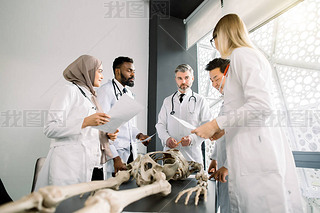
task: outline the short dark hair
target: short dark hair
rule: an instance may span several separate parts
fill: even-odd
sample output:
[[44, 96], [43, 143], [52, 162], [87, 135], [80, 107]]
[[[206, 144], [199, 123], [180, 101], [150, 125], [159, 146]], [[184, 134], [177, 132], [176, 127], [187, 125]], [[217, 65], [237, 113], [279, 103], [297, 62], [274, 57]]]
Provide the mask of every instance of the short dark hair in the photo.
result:
[[126, 62], [133, 63], [133, 59], [128, 57], [120, 56], [116, 58], [113, 63], [113, 71], [115, 75], [115, 69], [120, 67], [122, 64]]
[[230, 60], [226, 59], [219, 58], [215, 58], [206, 65], [205, 70], [210, 71], [217, 68], [220, 68], [220, 72], [223, 73], [224, 73], [225, 70], [228, 64], [230, 64]]

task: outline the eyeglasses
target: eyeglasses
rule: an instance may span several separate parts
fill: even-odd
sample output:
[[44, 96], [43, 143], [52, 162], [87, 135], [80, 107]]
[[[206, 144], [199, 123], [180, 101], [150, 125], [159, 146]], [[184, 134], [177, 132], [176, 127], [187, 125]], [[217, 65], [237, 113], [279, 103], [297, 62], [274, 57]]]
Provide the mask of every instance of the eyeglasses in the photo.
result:
[[215, 45], [215, 41], [214, 40], [216, 39], [217, 35], [215, 35], [217, 34], [213, 35], [212, 39], [210, 40], [211, 46], [215, 49], [216, 49]]

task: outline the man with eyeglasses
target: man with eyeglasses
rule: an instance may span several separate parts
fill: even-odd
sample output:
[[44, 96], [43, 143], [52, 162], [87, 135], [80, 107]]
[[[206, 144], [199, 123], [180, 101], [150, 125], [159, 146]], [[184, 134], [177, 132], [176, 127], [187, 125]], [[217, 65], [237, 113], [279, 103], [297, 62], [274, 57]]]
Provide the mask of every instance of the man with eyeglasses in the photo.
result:
[[[225, 137], [223, 136], [217, 140], [212, 154], [210, 158], [211, 159], [211, 163], [209, 167], [208, 172], [211, 174], [209, 179], [213, 178], [218, 181], [217, 184], [218, 185], [217, 190], [218, 197], [217, 202], [217, 206], [220, 210], [221, 213], [230, 213], [230, 204], [228, 190], [228, 183], [227, 181], [228, 169], [226, 152]], [[228, 70], [230, 62], [229, 60], [220, 58], [216, 58], [208, 63], [205, 68], [209, 73], [210, 79], [214, 88], [218, 90], [222, 95], [225, 83], [225, 76]], [[223, 115], [223, 102], [222, 104], [219, 115]]]
[[[97, 91], [97, 97], [100, 104], [104, 112], [108, 112], [116, 102], [116, 101], [120, 99], [122, 95], [126, 93], [129, 97], [134, 98], [133, 94], [128, 87], [133, 87], [135, 78], [135, 69], [132, 58], [120, 56], [114, 60], [113, 64], [113, 68], [114, 78], [110, 80], [106, 83], [101, 86]], [[119, 127], [119, 131], [117, 139], [116, 138], [114, 142], [110, 142], [110, 146], [113, 156], [113, 161], [109, 160], [107, 163], [107, 172], [112, 172], [116, 173], [120, 170], [126, 170], [126, 167], [124, 163], [129, 163], [133, 161], [133, 155], [136, 154], [136, 150], [132, 148], [132, 144], [136, 139], [143, 140], [149, 136], [143, 134], [136, 128], [134, 118]], [[147, 146], [150, 140], [142, 143]]]

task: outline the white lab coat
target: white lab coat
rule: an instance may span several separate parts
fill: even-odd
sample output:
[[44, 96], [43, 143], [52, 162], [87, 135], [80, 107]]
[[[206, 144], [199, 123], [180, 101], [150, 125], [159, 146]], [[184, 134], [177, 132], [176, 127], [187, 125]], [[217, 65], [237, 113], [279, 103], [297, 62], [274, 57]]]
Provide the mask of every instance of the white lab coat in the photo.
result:
[[[172, 110], [172, 94], [164, 99], [163, 104], [159, 113], [158, 118], [158, 122], [156, 125], [157, 132], [165, 151], [170, 148], [166, 146], [166, 142], [169, 137], [174, 138], [177, 142], [181, 140], [182, 137], [186, 136], [190, 136], [191, 140], [191, 146], [184, 146], [180, 143], [176, 149], [178, 149], [188, 161], [194, 161], [203, 164], [203, 158], [201, 149], [201, 145], [204, 139], [199, 137], [194, 134], [191, 134], [191, 130], [187, 129], [170, 115], [170, 113]], [[196, 99], [196, 103], [194, 98], [189, 98], [193, 95], [191, 89], [188, 90], [183, 98], [182, 104], [179, 100], [180, 91], [177, 92], [173, 99], [174, 105], [175, 116], [181, 119], [186, 121], [196, 127], [197, 127], [213, 119], [209, 110], [208, 104], [204, 97], [196, 93], [193, 93]]]
[[[56, 95], [50, 107], [47, 123], [45, 125], [44, 132], [47, 137], [52, 138], [50, 149], [42, 169], [40, 170], [36, 185], [35, 190], [48, 185], [67, 185], [90, 181], [91, 180], [93, 168], [100, 165], [101, 152], [100, 150], [99, 131], [91, 127], [81, 128], [84, 118], [95, 113], [96, 114], [95, 105], [86, 98], [84, 96], [81, 92], [78, 87], [70, 82], [61, 88], [61, 89]], [[88, 97], [91, 98], [91, 94], [86, 88], [81, 87]]]
[[224, 89], [224, 109], [227, 115], [219, 116], [216, 120], [221, 130], [225, 128], [226, 147], [228, 163], [229, 177], [229, 193], [230, 198], [231, 212], [255, 213], [258, 212], [302, 212], [301, 197], [293, 157], [287, 139], [280, 128], [268, 125], [268, 119], [272, 115], [273, 103], [271, 92], [272, 83], [271, 78], [272, 71], [270, 65], [264, 56], [256, 50], [251, 48], [242, 47], [234, 50], [230, 57], [231, 64], [225, 84]]
[[[136, 140], [136, 136], [140, 131], [135, 127], [135, 123], [134, 118], [120, 126], [118, 135], [116, 140], [114, 141], [109, 140], [110, 144], [110, 148], [113, 154], [113, 158], [119, 156], [125, 164], [130, 156], [130, 143], [132, 143]], [[118, 88], [113, 86], [112, 80], [108, 80], [108, 82], [102, 85], [97, 91], [97, 98], [104, 112], [108, 113], [117, 100], [121, 98], [122, 92], [124, 87], [114, 78], [115, 83], [117, 84]], [[107, 172], [112, 172], [113, 168], [113, 161], [109, 160], [107, 163]], [[127, 93], [130, 97], [134, 98], [132, 92], [126, 86]], [[132, 151], [135, 158], [137, 155], [137, 151], [134, 147]]]
[[[228, 175], [227, 178], [227, 182], [224, 183], [216, 181], [217, 187], [217, 206], [220, 207], [220, 213], [229, 213], [230, 211], [230, 205], [228, 187]], [[226, 145], [225, 136], [222, 136], [222, 137], [217, 140], [216, 140], [214, 149], [212, 154], [210, 158], [212, 160], [217, 160], [217, 167], [219, 170], [222, 166], [228, 169], [228, 165], [226, 155]], [[219, 116], [223, 115], [225, 113], [223, 112], [224, 106], [223, 108], [224, 103], [223, 103], [220, 109]]]

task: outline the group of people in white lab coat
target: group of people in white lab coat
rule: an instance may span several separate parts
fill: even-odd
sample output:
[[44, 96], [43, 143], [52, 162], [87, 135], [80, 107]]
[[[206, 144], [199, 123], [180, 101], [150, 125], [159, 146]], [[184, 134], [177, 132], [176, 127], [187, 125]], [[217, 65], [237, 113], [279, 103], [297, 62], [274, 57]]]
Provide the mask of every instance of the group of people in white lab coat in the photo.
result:
[[303, 212], [300, 191], [292, 153], [289, 147], [288, 141], [281, 128], [268, 125], [268, 121], [274, 108], [271, 92], [272, 80], [272, 71], [269, 62], [252, 44], [249, 38], [247, 30], [242, 20], [235, 14], [228, 14], [221, 18], [213, 30], [212, 42], [223, 58], [229, 58], [230, 66], [221, 79], [225, 81], [223, 89], [224, 96], [223, 113], [216, 118], [191, 132], [203, 138], [217, 139], [224, 135], [225, 140], [228, 175], [228, 188], [230, 207], [230, 212], [243, 212], [247, 213], [260, 212]]
[[[104, 113], [109, 111], [115, 102], [120, 98], [123, 93], [126, 93], [133, 98], [132, 93], [126, 86], [132, 87], [134, 84], [135, 70], [132, 59], [127, 57], [119, 57], [114, 60], [113, 69], [115, 78], [105, 84], [96, 92], [93, 87], [99, 87], [103, 78], [101, 61], [91, 56], [86, 55], [82, 55], [67, 67], [63, 74], [66, 80], [70, 82], [59, 91], [51, 104], [48, 119], [44, 129], [44, 132], [47, 137], [52, 138], [50, 149], [45, 162], [38, 176], [35, 190], [47, 185], [66, 185], [87, 182], [91, 180], [102, 180], [106, 177], [103, 171], [103, 165], [107, 162], [107, 172], [122, 170], [126, 169], [125, 163], [127, 163], [131, 152], [130, 144], [136, 139], [145, 140], [148, 136], [140, 132], [135, 126], [131, 120], [123, 124], [115, 133], [106, 133], [90, 127], [95, 126], [102, 125], [109, 121], [110, 116]], [[147, 145], [149, 141], [145, 141], [143, 145]]]
[[[299, 187], [292, 153], [289, 147], [288, 141], [281, 128], [268, 125], [268, 120], [272, 114], [274, 107], [271, 93], [272, 79], [272, 70], [268, 61], [252, 44], [249, 38], [247, 30], [242, 20], [235, 14], [228, 14], [220, 19], [213, 31], [213, 36], [210, 42], [220, 53], [223, 59], [216, 59], [209, 62], [206, 68], [209, 72], [210, 79], [213, 87], [223, 94], [223, 103], [218, 117], [206, 122], [211, 117], [205, 100], [190, 89], [193, 79], [193, 72], [190, 66], [183, 64], [178, 66], [175, 71], [175, 78], [178, 90], [164, 100], [163, 105], [160, 111], [156, 128], [164, 148], [174, 148], [179, 149], [187, 160], [202, 162], [202, 155], [199, 147], [204, 139], [217, 140], [214, 154], [208, 172], [213, 172], [210, 177], [214, 177], [218, 182], [218, 203], [221, 212], [242, 212], [246, 213], [265, 212], [303, 212]], [[190, 132], [201, 137], [198, 138], [186, 131], [173, 115], [198, 127]]]
[[[213, 31], [212, 43], [224, 59], [215, 59], [209, 62], [207, 68], [212, 84], [223, 96], [223, 106], [217, 118], [212, 118], [208, 105], [204, 97], [192, 91], [191, 87], [194, 79], [193, 69], [187, 64], [181, 64], [175, 70], [176, 91], [165, 99], [159, 113], [156, 128], [164, 149], [178, 149], [188, 161], [203, 163], [201, 145], [205, 139], [217, 140], [217, 145], [209, 169], [213, 178], [220, 182], [218, 186], [219, 196], [218, 202], [221, 212], [303, 212], [294, 161], [286, 137], [280, 128], [265, 125], [272, 113], [273, 103], [271, 92], [271, 79], [272, 71], [267, 59], [251, 44], [244, 22], [235, 14], [228, 14], [220, 19]], [[103, 179], [101, 166], [108, 161], [108, 170], [116, 172], [126, 168], [125, 163], [132, 160], [130, 144], [136, 139], [142, 140], [148, 137], [139, 131], [132, 120], [123, 125], [115, 133], [105, 133], [90, 127], [105, 124], [111, 117], [103, 112], [109, 111], [116, 101], [125, 93], [133, 98], [133, 94], [128, 88], [134, 86], [135, 70], [132, 59], [127, 57], [117, 57], [113, 64], [114, 79], [110, 80], [96, 91], [92, 87], [99, 87], [103, 78], [101, 61], [85, 54], [68, 66], [64, 73], [64, 77], [69, 82], [56, 96], [50, 108], [49, 118], [45, 128], [45, 134], [52, 140], [47, 158], [38, 178], [36, 189], [46, 185], [64, 185]], [[183, 120], [198, 128], [191, 131], [186, 129], [176, 118]]]

